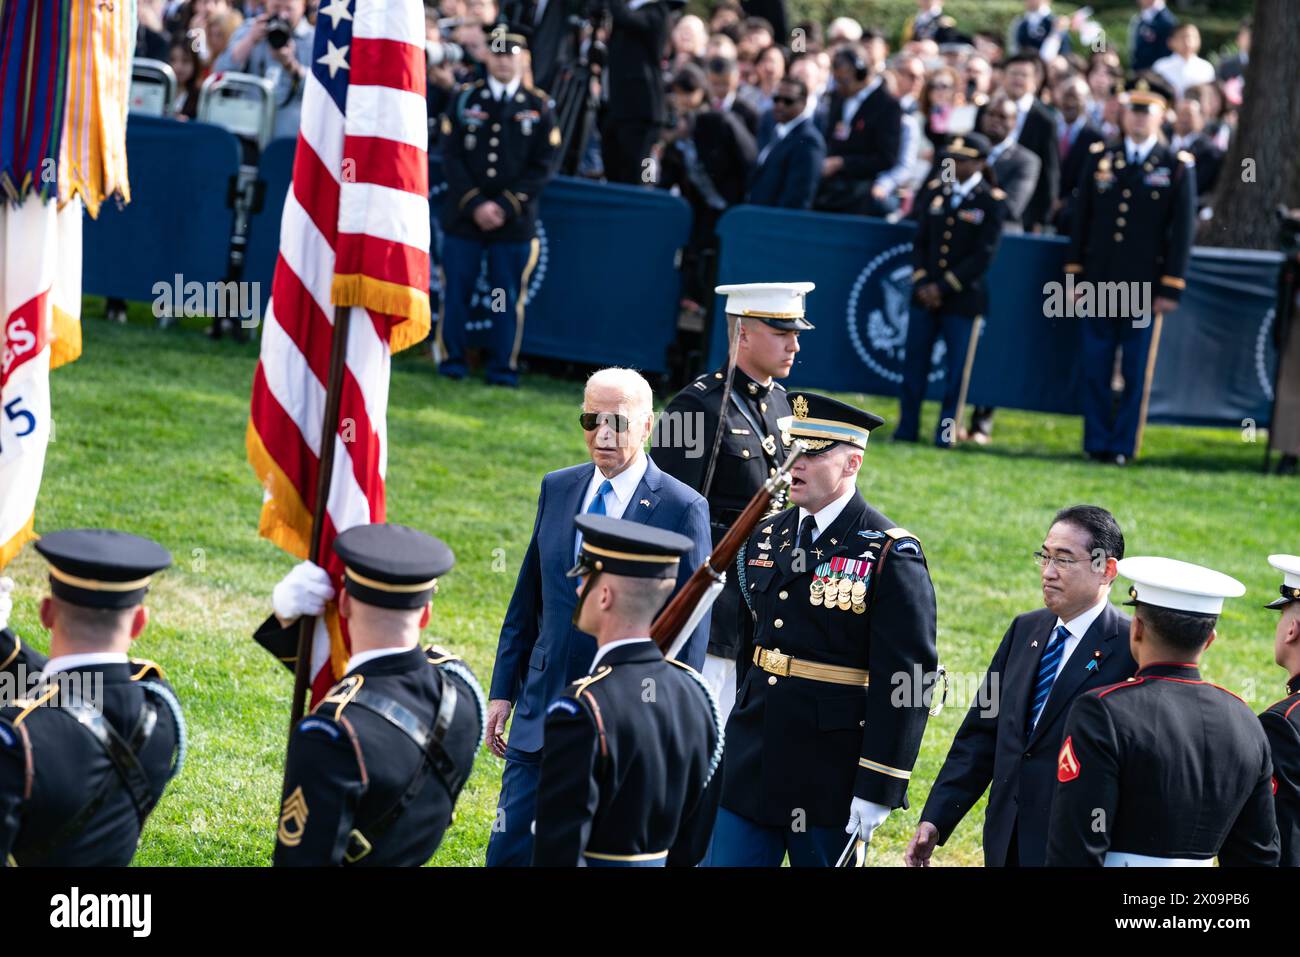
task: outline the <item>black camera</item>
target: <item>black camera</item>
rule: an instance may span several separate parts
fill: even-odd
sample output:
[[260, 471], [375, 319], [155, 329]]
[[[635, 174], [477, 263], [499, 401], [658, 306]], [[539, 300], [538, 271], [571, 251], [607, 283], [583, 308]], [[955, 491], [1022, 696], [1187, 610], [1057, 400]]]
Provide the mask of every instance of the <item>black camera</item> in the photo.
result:
[[292, 35], [292, 27], [286, 19], [277, 15], [273, 15], [266, 21], [266, 40], [273, 49], [281, 49], [288, 43]]

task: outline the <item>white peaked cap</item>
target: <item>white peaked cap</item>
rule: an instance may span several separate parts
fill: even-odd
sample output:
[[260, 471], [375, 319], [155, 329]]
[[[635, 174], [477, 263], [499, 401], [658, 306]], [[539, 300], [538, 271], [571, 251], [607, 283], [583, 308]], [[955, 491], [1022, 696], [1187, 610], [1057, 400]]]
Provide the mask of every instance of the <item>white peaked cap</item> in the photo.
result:
[[1135, 602], [1201, 615], [1217, 615], [1221, 613], [1224, 598], [1239, 597], [1245, 593], [1245, 585], [1233, 578], [1208, 568], [1183, 561], [1161, 557], [1134, 557], [1122, 559], [1118, 564], [1118, 573], [1134, 582], [1129, 594]]

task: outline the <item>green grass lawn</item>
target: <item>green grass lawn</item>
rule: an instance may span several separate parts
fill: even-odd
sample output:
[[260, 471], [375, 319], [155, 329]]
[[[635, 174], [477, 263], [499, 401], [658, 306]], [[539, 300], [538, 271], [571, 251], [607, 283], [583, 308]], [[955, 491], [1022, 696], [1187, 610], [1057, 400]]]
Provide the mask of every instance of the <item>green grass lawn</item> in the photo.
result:
[[[253, 642], [250, 635], [269, 610], [270, 589], [295, 561], [256, 535], [262, 490], [245, 461], [243, 443], [256, 345], [212, 341], [190, 330], [110, 325], [92, 318], [84, 323], [85, 356], [51, 376], [56, 427], [37, 511], [37, 530], [104, 524], [154, 537], [171, 549], [177, 565], [158, 579], [148, 601], [153, 617], [135, 652], [163, 664], [186, 709], [192, 739], [188, 763], [148, 822], [136, 861], [145, 865], [262, 865], [270, 862], [292, 677]], [[1032, 553], [1056, 508], [1091, 501], [1116, 512], [1133, 554], [1162, 554], [1211, 565], [1246, 582], [1249, 597], [1230, 603], [1207, 663], [1207, 677], [1239, 692], [1259, 711], [1280, 696], [1284, 677], [1271, 661], [1274, 614], [1259, 607], [1276, 594], [1277, 578], [1264, 557], [1272, 551], [1300, 552], [1300, 483], [1259, 475], [1262, 447], [1229, 430], [1149, 428], [1142, 466], [1122, 470], [1086, 465], [1079, 458], [1081, 424], [1076, 419], [1000, 411], [994, 448], [949, 451], [873, 443], [859, 485], [869, 501], [921, 538], [939, 598], [939, 654], [949, 670], [976, 680], [1012, 617], [1041, 603]], [[417, 349], [395, 361], [389, 410], [389, 518], [436, 533], [455, 548], [459, 564], [441, 583], [428, 633], [464, 656], [487, 686], [499, 628], [532, 525], [540, 477], [586, 456], [576, 417], [581, 384], [531, 376], [517, 392], [441, 380]], [[435, 865], [481, 865], [503, 764], [483, 749]], [[876, 863], [897, 864], [964, 709], [951, 705], [928, 728], [910, 791], [912, 809], [893, 814], [871, 845]], [[13, 628], [45, 648], [35, 609], [44, 589], [44, 565], [29, 547], [7, 570], [19, 581]], [[938, 865], [979, 865], [981, 804], [935, 857]], [[896, 401], [847, 395], [893, 422]]]

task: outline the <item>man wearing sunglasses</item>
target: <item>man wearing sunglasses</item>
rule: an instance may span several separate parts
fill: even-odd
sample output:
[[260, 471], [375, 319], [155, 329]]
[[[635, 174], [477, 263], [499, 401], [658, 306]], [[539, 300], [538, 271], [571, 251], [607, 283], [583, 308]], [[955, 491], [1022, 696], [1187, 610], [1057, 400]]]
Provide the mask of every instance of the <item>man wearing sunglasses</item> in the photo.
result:
[[1137, 669], [1128, 644], [1129, 618], [1109, 602], [1110, 589], [1125, 547], [1123, 534], [1111, 513], [1097, 506], [1078, 505], [1060, 510], [1040, 548], [1036, 553], [1044, 607], [1015, 617], [1004, 636], [931, 791], [904, 859], [907, 866], [928, 866], [936, 844], [944, 844], [969, 810], [989, 788], [983, 833], [985, 866], [1044, 866], [1046, 859], [1049, 818], [1057, 781], [1058, 758], [1070, 705], [1088, 690], [1127, 680]]
[[809, 91], [802, 81], [788, 77], [779, 84], [770, 112], [764, 116], [760, 131], [758, 161], [750, 180], [747, 202], [752, 204], [797, 209], [809, 209], [820, 178], [821, 166], [826, 154], [826, 144], [807, 108]]
[[[573, 521], [577, 515], [606, 515], [685, 535], [694, 546], [680, 561], [674, 592], [703, 563], [710, 550], [708, 504], [699, 494], [662, 470], [643, 450], [653, 422], [653, 400], [649, 384], [634, 370], [613, 368], [596, 371], [587, 382], [581, 412], [573, 417], [583, 432], [591, 461], [547, 474], [542, 480], [534, 528], [501, 630], [488, 703], [487, 742], [493, 753], [507, 761], [487, 852], [487, 866], [527, 866], [533, 857], [533, 827], [547, 709], [573, 681], [588, 674], [596, 649], [596, 640], [576, 627], [577, 595], [566, 573], [573, 566], [582, 541]], [[702, 668], [710, 626], [707, 614], [677, 657], [697, 670]], [[515, 712], [507, 744], [504, 730], [513, 706]]]
[[[789, 375], [798, 352], [800, 333], [814, 327], [805, 317], [805, 297], [814, 287], [813, 282], [736, 284], [716, 287], [715, 293], [727, 297], [725, 309], [730, 321], [740, 323], [736, 345], [736, 364], [730, 394], [724, 398], [727, 366], [700, 376], [672, 399], [662, 414], [652, 440], [655, 459], [664, 471], [708, 497], [713, 543], [722, 539], [761, 485], [786, 458], [778, 420], [792, 412], [784, 387], [777, 381]], [[728, 570], [728, 582], [713, 607], [713, 623], [703, 670], [726, 718], [735, 700], [738, 640], [735, 623], [742, 601], [734, 572]], [[704, 484], [712, 460], [714, 469], [707, 489]]]

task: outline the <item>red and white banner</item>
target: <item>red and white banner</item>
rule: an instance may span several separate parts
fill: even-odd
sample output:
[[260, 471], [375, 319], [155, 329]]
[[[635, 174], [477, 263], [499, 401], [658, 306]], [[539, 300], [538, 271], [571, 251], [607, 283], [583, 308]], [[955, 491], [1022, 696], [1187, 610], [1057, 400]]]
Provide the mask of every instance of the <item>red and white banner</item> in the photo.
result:
[[[350, 307], [346, 360], [325, 522], [319, 530], [321, 563], [341, 588], [342, 567], [330, 548], [335, 534], [355, 525], [385, 521], [386, 413], [391, 353], [425, 340], [430, 326], [427, 124], [424, 8], [419, 0], [327, 0], [318, 13], [312, 69], [306, 81], [293, 177], [282, 218], [280, 248], [253, 387], [246, 443], [249, 460], [266, 488], [259, 532], [300, 559], [309, 556], [336, 305]], [[332, 603], [317, 624], [311, 659], [311, 703], [316, 703], [340, 676], [350, 654], [345, 624]]]
[[0, 568], [4, 567], [34, 535], [34, 509], [41, 482], [47, 445], [52, 435], [49, 384], [49, 370], [77, 358], [81, 353], [80, 309], [82, 204], [76, 199], [58, 211], [57, 204], [30, 195], [17, 207], [0, 203]]

